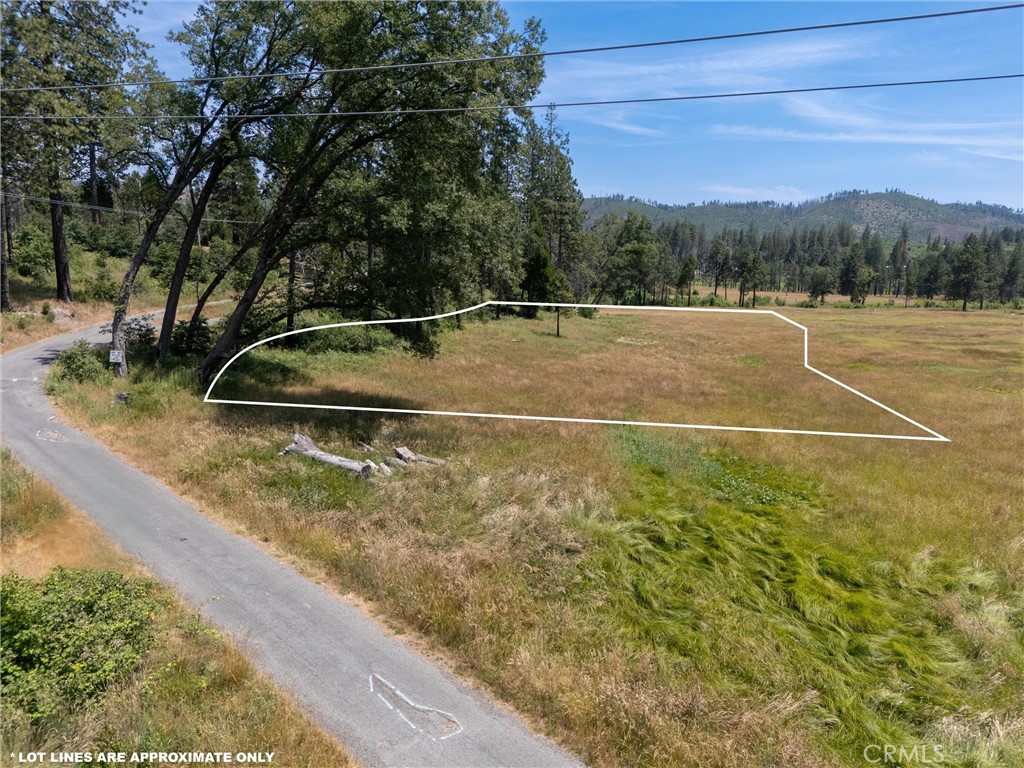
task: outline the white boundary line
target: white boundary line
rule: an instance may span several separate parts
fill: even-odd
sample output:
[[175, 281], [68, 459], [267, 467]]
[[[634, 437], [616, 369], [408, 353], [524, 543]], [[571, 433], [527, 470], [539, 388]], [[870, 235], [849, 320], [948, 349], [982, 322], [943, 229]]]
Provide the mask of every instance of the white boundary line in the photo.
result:
[[[204, 403], [254, 405], [260, 406], [374, 412], [419, 415], [436, 415], [518, 420], [620, 425], [784, 434], [792, 434], [938, 442], [951, 442], [948, 438], [838, 380], [809, 365], [808, 328], [773, 310], [705, 307], [681, 307], [525, 302], [487, 301], [467, 308], [426, 317], [334, 323], [290, 331], [272, 336], [245, 347], [231, 358], [214, 377], [204, 397]], [[527, 306], [557, 308], [577, 308], [691, 312], [704, 312], [772, 315], [803, 331], [804, 368], [849, 391], [925, 432], [928, 436], [746, 427], [617, 420], [425, 410], [392, 408], [217, 399], [211, 397], [212, 390], [226, 370], [240, 357], [254, 348], [285, 337], [324, 329], [368, 325], [382, 325], [437, 320], [475, 311], [490, 306]]]

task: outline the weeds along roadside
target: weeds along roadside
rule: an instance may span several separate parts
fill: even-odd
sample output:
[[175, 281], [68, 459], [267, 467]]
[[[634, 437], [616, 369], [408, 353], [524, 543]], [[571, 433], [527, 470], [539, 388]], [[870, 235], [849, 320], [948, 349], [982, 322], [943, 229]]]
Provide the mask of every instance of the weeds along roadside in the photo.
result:
[[[50, 486], [29, 473], [3, 448], [2, 454], [3, 615], [4, 656], [2, 737], [4, 745], [0, 765], [9, 765], [8, 753], [36, 751], [145, 751], [190, 748], [232, 751], [268, 748], [277, 752], [275, 763], [313, 768], [349, 765], [339, 746], [301, 714], [297, 705], [255, 672], [247, 660], [197, 614], [178, 603], [169, 592], [147, 577], [133, 560], [115, 548], [80, 513], [68, 507]], [[100, 664], [81, 663], [96, 653], [68, 655], [89, 645], [95, 632], [101, 632], [107, 654]], [[38, 630], [45, 625], [53, 634], [43, 638]], [[109, 643], [124, 632], [124, 643]]]
[[[371, 421], [255, 409], [203, 407], [187, 376], [139, 368], [130, 384], [131, 408], [111, 408], [112, 383], [50, 384], [66, 411], [143, 467], [201, 503], [205, 510], [310, 563], [338, 588], [372, 600], [380, 614], [441, 646], [458, 669], [483, 682], [593, 763], [628, 765], [751, 765], [784, 759], [788, 765], [862, 765], [862, 748], [883, 738], [909, 745], [936, 738], [962, 764], [1003, 765], [1021, 761], [1024, 724], [1019, 717], [1022, 615], [1019, 587], [1005, 572], [951, 546], [906, 553], [886, 539], [868, 546], [831, 530], [850, 509], [830, 485], [783, 462], [754, 461], [726, 443], [642, 431], [509, 424], [499, 427], [424, 420]], [[403, 442], [428, 452], [468, 457], [443, 470], [410, 473], [384, 482], [355, 480], [329, 468], [276, 454], [294, 431], [305, 431], [330, 449], [351, 454], [370, 428], [379, 445]]]

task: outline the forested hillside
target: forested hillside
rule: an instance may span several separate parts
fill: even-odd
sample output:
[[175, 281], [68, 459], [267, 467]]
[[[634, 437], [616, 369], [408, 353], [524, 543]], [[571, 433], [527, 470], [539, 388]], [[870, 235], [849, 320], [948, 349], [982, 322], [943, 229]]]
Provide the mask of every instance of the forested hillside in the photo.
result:
[[686, 221], [714, 232], [727, 228], [745, 229], [752, 224], [759, 230], [768, 231], [777, 228], [833, 226], [845, 222], [859, 231], [868, 226], [889, 241], [896, 240], [905, 224], [913, 241], [923, 241], [929, 238], [961, 239], [971, 233], [980, 234], [983, 229], [993, 230], [1024, 227], [1024, 213], [998, 205], [991, 205], [980, 202], [944, 204], [896, 190], [880, 193], [854, 190], [831, 194], [822, 198], [797, 204], [783, 204], [767, 201], [741, 203], [714, 201], [685, 205], [667, 205], [633, 197], [615, 196], [586, 198], [583, 202], [589, 224], [608, 213], [623, 215], [630, 210], [647, 215], [656, 225]]

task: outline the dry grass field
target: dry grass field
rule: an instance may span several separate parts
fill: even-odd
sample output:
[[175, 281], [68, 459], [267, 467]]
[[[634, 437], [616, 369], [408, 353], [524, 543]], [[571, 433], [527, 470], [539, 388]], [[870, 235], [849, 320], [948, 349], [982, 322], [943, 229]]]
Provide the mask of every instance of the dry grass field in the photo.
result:
[[[516, 706], [539, 727], [595, 765], [791, 766], [862, 765], [868, 744], [943, 744], [947, 765], [1006, 766], [1024, 762], [1024, 526], [1020, 437], [1024, 425], [1022, 324], [1020, 314], [935, 311], [795, 309], [778, 310], [811, 329], [811, 364], [948, 437], [951, 443], [719, 432], [205, 405], [184, 371], [136, 370], [130, 408], [110, 407], [114, 382], [56, 388], [64, 413], [229, 526], [259, 539], [341, 591], [355, 593], [392, 627], [418, 634], [456, 669]], [[446, 333], [433, 361], [390, 347], [370, 354], [264, 348], [227, 375], [218, 396], [534, 414], [919, 434], [913, 427], [801, 368], [799, 331], [777, 319], [702, 315], [608, 312], [594, 319], [562, 318], [563, 339], [554, 337], [554, 316], [472, 323]], [[300, 457], [278, 455], [294, 431], [308, 434], [326, 450], [359, 456], [356, 441], [372, 442], [377, 460], [397, 444], [455, 460], [450, 465], [364, 481]]]
[[[252, 351], [253, 377], [245, 379], [246, 358], [240, 361], [238, 374], [230, 367], [211, 396], [234, 391], [240, 399], [361, 405], [375, 400], [385, 407], [433, 410], [744, 427], [928, 436], [925, 432], [803, 368], [803, 332], [778, 317], [725, 311], [605, 310], [598, 319], [568, 318], [562, 320], [563, 336], [556, 337], [552, 316], [533, 321], [473, 323], [491, 314], [487, 309], [468, 314], [457, 344], [446, 347], [432, 360], [403, 355], [378, 356], [371, 365], [360, 355], [318, 355], [309, 365], [295, 366], [288, 357], [260, 348]], [[271, 389], [259, 380], [261, 358], [281, 383]], [[309, 331], [309, 340], [315, 344], [316, 334], [330, 334], [332, 330]], [[346, 329], [357, 335], [363, 328]]]
[[[349, 765], [342, 749], [303, 715], [299, 707], [267, 682], [230, 643], [194, 613], [178, 603], [168, 590], [157, 588], [156, 596], [160, 609], [156, 617], [153, 643], [138, 669], [113, 684], [95, 700], [59, 709], [30, 723], [19, 716], [4, 717], [0, 765], [17, 765], [8, 753], [36, 751], [139, 751], [192, 749], [249, 750], [266, 745], [277, 752], [274, 764], [314, 768]], [[149, 576], [134, 560], [113, 545], [93, 523], [65, 503], [50, 486], [32, 475], [4, 450], [2, 457], [3, 493], [3, 545], [0, 573], [38, 581], [57, 568], [112, 571], [151, 584]]]

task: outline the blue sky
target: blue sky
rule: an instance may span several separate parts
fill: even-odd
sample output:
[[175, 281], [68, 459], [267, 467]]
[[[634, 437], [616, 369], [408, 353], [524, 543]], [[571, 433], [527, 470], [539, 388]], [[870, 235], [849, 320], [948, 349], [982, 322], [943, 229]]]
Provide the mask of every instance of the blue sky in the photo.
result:
[[[840, 190], [897, 188], [944, 202], [979, 200], [1024, 209], [1024, 82], [1011, 81], [644, 105], [566, 108], [559, 111], [559, 121], [569, 135], [575, 175], [585, 196], [617, 193], [679, 204], [712, 200], [797, 202]], [[1024, 70], [1024, 11], [1018, 9], [969, 16], [688, 45], [550, 58], [539, 103], [639, 98], [1019, 73]], [[517, 28], [531, 15], [541, 19], [548, 35], [547, 50], [570, 49], [937, 12], [999, 4], [858, 2], [544, 2], [516, 0], [504, 4]], [[174, 48], [161, 38], [194, 11], [192, 2], [151, 2], [134, 21], [166, 73], [175, 76], [188, 74]]]

